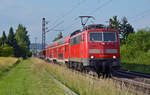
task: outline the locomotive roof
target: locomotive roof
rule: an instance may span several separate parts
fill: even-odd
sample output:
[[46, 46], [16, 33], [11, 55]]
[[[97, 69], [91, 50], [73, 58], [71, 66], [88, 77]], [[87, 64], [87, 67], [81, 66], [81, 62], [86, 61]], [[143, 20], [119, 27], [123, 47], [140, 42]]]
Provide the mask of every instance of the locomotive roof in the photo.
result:
[[72, 33], [71, 32], [71, 36], [75, 35], [82, 32], [86, 30], [95, 29], [107, 29], [107, 26], [106, 26], [102, 24], [90, 24], [92, 25], [88, 25], [83, 28], [83, 30], [77, 30]]
[[53, 43], [50, 44], [50, 48], [51, 47], [63, 44], [68, 42], [70, 37], [71, 36], [66, 36], [68, 37], [64, 37], [58, 40]]
[[83, 30], [96, 29], [107, 29], [107, 26], [106, 26], [102, 24], [93, 24], [85, 26]]
[[71, 36], [75, 35], [82, 32], [81, 30], [77, 30], [72, 33], [71, 32]]

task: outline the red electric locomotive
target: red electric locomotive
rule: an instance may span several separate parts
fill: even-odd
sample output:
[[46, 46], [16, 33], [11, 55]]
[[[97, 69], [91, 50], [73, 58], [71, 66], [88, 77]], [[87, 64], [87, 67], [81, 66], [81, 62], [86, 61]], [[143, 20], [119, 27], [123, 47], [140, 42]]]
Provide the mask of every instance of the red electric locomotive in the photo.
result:
[[89, 71], [90, 70], [95, 70], [99, 76], [101, 74], [99, 73], [107, 74], [111, 73], [111, 72], [119, 69], [120, 67], [120, 44], [119, 40], [118, 31], [117, 30], [107, 29], [108, 28], [103, 25], [99, 24], [93, 24], [95, 25], [91, 25], [85, 26], [83, 30], [78, 30], [74, 32], [69, 36], [65, 38], [61, 39], [50, 46], [49, 45], [46, 49], [46, 58], [55, 62], [61, 62], [66, 63], [68, 67], [74, 68], [79, 70], [83, 70], [85, 69]]

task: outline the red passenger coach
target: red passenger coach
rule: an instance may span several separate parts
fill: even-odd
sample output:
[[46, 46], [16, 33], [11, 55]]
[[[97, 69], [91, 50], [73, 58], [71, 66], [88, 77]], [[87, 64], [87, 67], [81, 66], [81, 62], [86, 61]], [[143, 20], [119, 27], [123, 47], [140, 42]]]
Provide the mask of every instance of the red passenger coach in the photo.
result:
[[69, 36], [65, 38], [63, 38], [55, 42], [48, 47], [46, 47], [46, 50], [47, 54], [46, 52], [47, 56], [47, 59], [56, 63], [56, 62], [59, 63], [68, 63], [69, 59], [68, 61], [69, 55], [69, 40], [70, 36]]
[[119, 40], [118, 31], [117, 30], [107, 29], [108, 28], [103, 25], [99, 24], [95, 24], [93, 25], [89, 25], [85, 27], [81, 32], [81, 30], [77, 30], [67, 37], [59, 40], [57, 41], [53, 44], [47, 47], [46, 48], [46, 58], [55, 62], [57, 62], [66, 63], [68, 67], [73, 68], [80, 70], [92, 70], [96, 71], [99, 76], [101, 72], [102, 74], [106, 73], [107, 74], [119, 69], [120, 67], [120, 44]]

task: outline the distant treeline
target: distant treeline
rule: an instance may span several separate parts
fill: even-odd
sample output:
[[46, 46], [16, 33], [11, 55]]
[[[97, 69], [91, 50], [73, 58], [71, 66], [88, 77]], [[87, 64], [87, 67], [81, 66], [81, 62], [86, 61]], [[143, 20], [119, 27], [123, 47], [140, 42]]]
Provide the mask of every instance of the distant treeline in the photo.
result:
[[26, 27], [22, 26], [24, 25], [19, 24], [17, 29], [15, 33], [12, 27], [10, 27], [8, 36], [6, 36], [5, 31], [3, 31], [2, 36], [1, 38], [0, 36], [0, 56], [6, 57], [10, 56], [19, 57], [27, 58], [27, 57], [32, 55], [30, 51], [29, 52], [29, 48], [30, 42], [28, 32], [26, 29]]

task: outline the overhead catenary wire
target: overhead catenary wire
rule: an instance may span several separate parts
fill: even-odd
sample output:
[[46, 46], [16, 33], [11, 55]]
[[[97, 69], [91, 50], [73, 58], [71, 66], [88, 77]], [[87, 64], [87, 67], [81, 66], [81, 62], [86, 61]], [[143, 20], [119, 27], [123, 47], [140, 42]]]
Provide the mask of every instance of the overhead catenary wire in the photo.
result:
[[[74, 12], [73, 11], [81, 5], [82, 5], [83, 1], [84, 3], [88, 0], [84, 0], [80, 1], [76, 7], [71, 8], [68, 12], [64, 13], [65, 14], [61, 16], [61, 18], [56, 19], [53, 25], [55, 25], [55, 27], [50, 29], [49, 30], [49, 31], [52, 30], [57, 27], [57, 24], [55, 24], [57, 21], [60, 21], [60, 19], [63, 19], [70, 14]], [[104, 7], [106, 7], [104, 6], [112, 1], [113, 0], [109, 0], [107, 1], [100, 6], [99, 6], [91, 12], [90, 13], [90, 14], [95, 13], [100, 9]], [[75, 25], [75, 24], [79, 22], [76, 20], [74, 20], [76, 21], [71, 24], [68, 25], [70, 26], [65, 27], [64, 30], [68, 29], [66, 30], [68, 30], [72, 28], [71, 26]], [[94, 23], [93, 20], [92, 23]], [[61, 22], [59, 22], [59, 23], [60, 23]]]
[[[88, 0], [83, 0], [79, 2], [76, 6], [71, 8], [68, 12], [64, 13], [65, 14], [61, 16], [61, 18], [56, 19], [53, 25], [51, 26], [56, 25], [50, 29], [48, 29], [50, 27], [47, 27], [47, 31], [47, 32], [52, 31], [55, 29], [56, 30], [55, 28], [62, 24], [61, 22], [63, 21], [59, 22], [57, 25], [57, 22], [61, 20], [62, 19], [63, 19], [70, 14], [74, 12], [73, 11], [77, 8], [84, 2], [84, 3]], [[55, 23], [56, 23], [56, 24], [55, 25]]]
[[105, 2], [104, 3], [93, 10], [94, 11], [89, 12], [89, 15], [93, 14], [99, 11], [99, 9], [103, 8], [104, 7], [113, 1], [114, 0], [109, 0]]
[[64, 28], [64, 30], [68, 30], [68, 29], [72, 27], [70, 26], [76, 25], [74, 24], [78, 23], [77, 19], [75, 22]]
[[[107, 1], [101, 5], [96, 8], [92, 11], [88, 13], [90, 15], [96, 13], [98, 11], [100, 11], [98, 10], [104, 7], [113, 1], [111, 0], [109, 0]], [[64, 29], [66, 29], [71, 28], [69, 27], [77, 23], [76, 21], [75, 23], [71, 24]], [[77, 20], [77, 18], [74, 19]], [[91, 22], [94, 23], [94, 21]]]
[[[81, 7], [79, 6], [83, 4], [84, 1], [84, 3], [88, 0], [83, 0], [81, 1], [76, 5], [73, 6], [70, 10], [66, 12], [62, 15], [59, 15], [61, 16], [57, 18], [52, 25], [56, 25], [54, 24], [56, 23], [61, 20], [68, 16], [69, 15], [73, 13], [73, 11], [79, 7]], [[59, 23], [60, 23], [61, 22], [59, 22]]]
[[[145, 18], [145, 16], [146, 16], [150, 15], [150, 9], [146, 9], [148, 10], [145, 10], [133, 16], [129, 17], [128, 18], [130, 22], [135, 23], [137, 24], [135, 25], [134, 23], [134, 26], [139, 26], [143, 25], [143, 22], [142, 24], [140, 23], [136, 23], [138, 22]], [[150, 26], [149, 24], [150, 24], [149, 22], [147, 25], [148, 26]], [[142, 27], [143, 27], [144, 26], [142, 26]]]
[[[149, 15], [150, 9], [149, 9], [147, 10], [146, 10], [132, 17], [130, 17], [131, 21], [134, 22], [138, 20], [139, 21], [140, 21], [139, 18], [142, 18], [142, 20], [145, 16]], [[90, 15], [93, 14], [97, 13], [100, 9], [105, 7], [107, 5], [113, 1], [114, 0], [109, 0], [107, 1], [93, 10], [94, 11], [89, 12]], [[71, 26], [77, 23], [78, 22], [76, 22], [72, 24], [66, 27], [71, 28], [70, 26]], [[65, 29], [66, 29], [66, 28], [65, 27]]]
[[47, 30], [46, 32], [48, 32], [55, 29], [55, 28], [64, 23], [64, 21], [62, 21], [60, 22], [53, 27]]
[[131, 17], [129, 17], [130, 21], [134, 22], [138, 20], [140, 19], [138, 18], [143, 18], [148, 15], [150, 15], [150, 9], [143, 11], [136, 15]]

